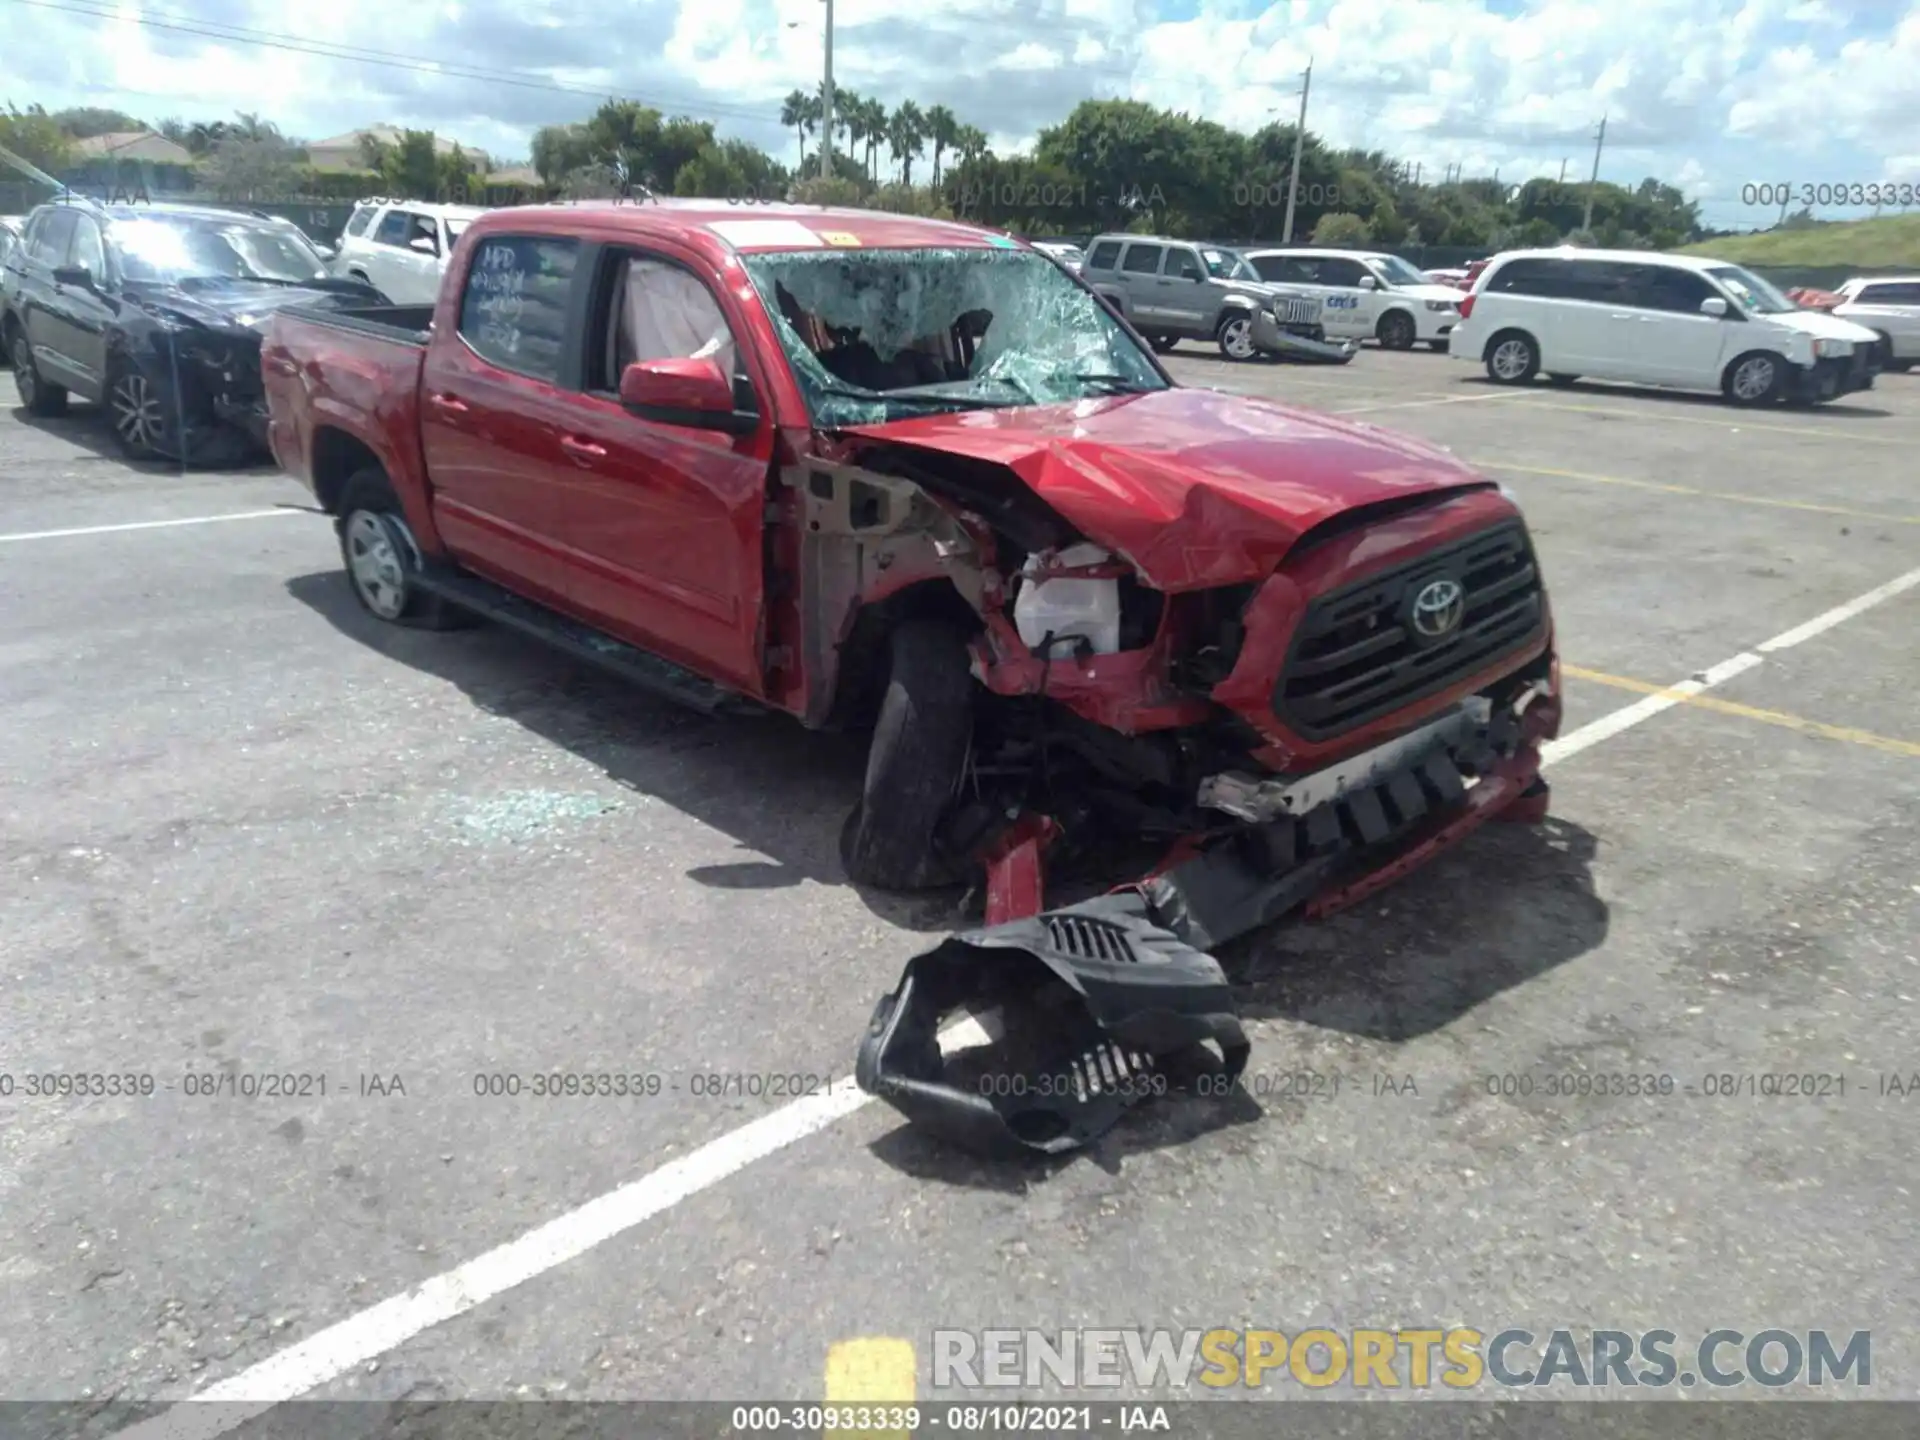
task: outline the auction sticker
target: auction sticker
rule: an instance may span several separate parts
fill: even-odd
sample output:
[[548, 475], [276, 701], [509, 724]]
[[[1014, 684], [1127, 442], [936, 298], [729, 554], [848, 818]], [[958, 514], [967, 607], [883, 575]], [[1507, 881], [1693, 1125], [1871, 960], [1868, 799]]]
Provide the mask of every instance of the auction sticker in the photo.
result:
[[839, 247], [859, 247], [861, 243], [857, 236], [849, 232], [831, 231], [820, 231], [819, 236], [827, 245]]

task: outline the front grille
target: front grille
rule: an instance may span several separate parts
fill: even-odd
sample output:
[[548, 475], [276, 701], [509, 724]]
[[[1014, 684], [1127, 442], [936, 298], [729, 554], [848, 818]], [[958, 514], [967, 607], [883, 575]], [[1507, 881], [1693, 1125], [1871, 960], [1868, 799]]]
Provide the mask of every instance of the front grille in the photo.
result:
[[[1314, 598], [1304, 613], [1274, 692], [1274, 711], [1298, 735], [1314, 741], [1334, 736], [1440, 691], [1538, 638], [1545, 623], [1544, 594], [1524, 526], [1509, 521], [1392, 572]], [[1442, 640], [1422, 640], [1409, 623], [1413, 598], [1438, 579], [1455, 579], [1464, 590], [1461, 621]]]
[[1275, 318], [1283, 325], [1314, 325], [1320, 323], [1322, 306], [1317, 297], [1295, 297], [1276, 298], [1274, 305]]

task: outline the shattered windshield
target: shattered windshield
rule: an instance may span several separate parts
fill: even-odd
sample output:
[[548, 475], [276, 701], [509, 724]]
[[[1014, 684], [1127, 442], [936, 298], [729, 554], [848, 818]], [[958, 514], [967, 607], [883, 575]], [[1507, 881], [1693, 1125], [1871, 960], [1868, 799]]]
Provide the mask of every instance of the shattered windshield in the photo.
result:
[[923, 248], [776, 252], [743, 256], [744, 264], [772, 319], [817, 424], [828, 427], [872, 423], [944, 411], [1061, 403], [1168, 388], [1153, 363], [1094, 296], [1040, 254], [1020, 250]]
[[252, 225], [145, 218], [114, 223], [112, 234], [123, 279], [136, 282], [175, 283], [190, 279], [256, 280], [279, 283], [304, 283], [326, 277], [325, 261], [303, 239], [287, 230]]

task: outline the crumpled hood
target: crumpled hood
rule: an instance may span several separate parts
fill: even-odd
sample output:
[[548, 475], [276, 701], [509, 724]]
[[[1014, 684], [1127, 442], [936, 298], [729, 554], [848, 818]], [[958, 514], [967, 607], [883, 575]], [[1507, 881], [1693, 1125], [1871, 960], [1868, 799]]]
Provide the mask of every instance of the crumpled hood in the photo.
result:
[[225, 331], [248, 330], [262, 334], [274, 312], [292, 306], [335, 308], [343, 305], [375, 303], [379, 298], [377, 292], [362, 286], [323, 282], [310, 286], [275, 286], [241, 283], [229, 287], [187, 288], [174, 286], [148, 289], [136, 297], [147, 310], [178, 323]]
[[1850, 341], [1857, 345], [1877, 344], [1878, 336], [1874, 331], [1855, 322], [1819, 310], [1795, 310], [1771, 315], [1766, 318], [1817, 338]]
[[1086, 537], [1126, 557], [1157, 589], [1179, 591], [1246, 582], [1268, 574], [1300, 537], [1315, 526], [1352, 509], [1427, 494], [1492, 486], [1493, 482], [1439, 449], [1378, 428], [1260, 399], [1184, 387], [1154, 393], [1057, 405], [931, 415], [847, 429], [854, 435], [1005, 466]]

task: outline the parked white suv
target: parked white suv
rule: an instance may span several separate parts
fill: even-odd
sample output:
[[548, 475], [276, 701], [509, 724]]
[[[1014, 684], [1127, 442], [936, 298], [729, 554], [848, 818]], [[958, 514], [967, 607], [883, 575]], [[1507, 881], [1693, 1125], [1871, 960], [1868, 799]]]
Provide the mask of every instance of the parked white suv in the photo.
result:
[[1920, 276], [1881, 276], [1850, 279], [1837, 291], [1843, 302], [1828, 313], [1876, 331], [1881, 343], [1881, 362], [1883, 369], [1905, 372], [1920, 361]]
[[480, 207], [443, 205], [399, 200], [371, 199], [360, 202], [350, 217], [332, 264], [335, 276], [364, 279], [399, 304], [432, 304], [438, 297], [440, 281], [457, 238], [471, 220], [486, 212]]
[[1245, 257], [1263, 280], [1302, 289], [1323, 299], [1323, 322], [1328, 337], [1378, 340], [1383, 348], [1405, 350], [1420, 342], [1445, 350], [1458, 319], [1463, 290], [1435, 283], [1403, 258], [1380, 252], [1291, 248], [1247, 250]]
[[1877, 335], [1855, 323], [1796, 306], [1767, 281], [1736, 265], [1701, 257], [1566, 247], [1497, 255], [1462, 305], [1450, 352], [1458, 359], [1483, 365], [1496, 383], [1526, 384], [1544, 371], [1554, 383], [1570, 384], [1581, 376], [1692, 390], [1719, 390], [1733, 403], [1756, 406], [1787, 398], [1813, 402], [1872, 387], [1878, 367]]

